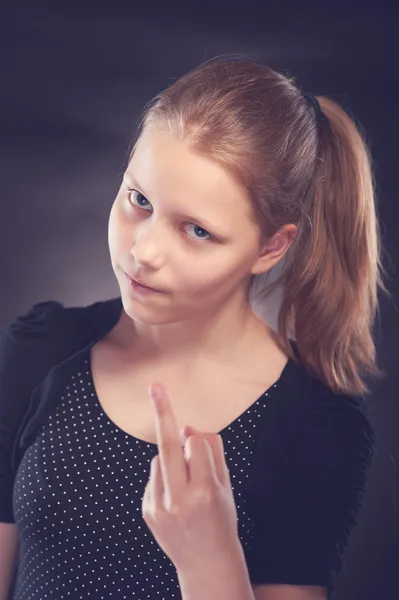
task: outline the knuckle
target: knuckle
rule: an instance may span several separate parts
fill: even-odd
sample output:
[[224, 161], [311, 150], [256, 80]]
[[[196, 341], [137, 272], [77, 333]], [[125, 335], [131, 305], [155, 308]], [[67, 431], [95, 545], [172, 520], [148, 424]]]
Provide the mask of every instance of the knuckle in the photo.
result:
[[181, 506], [176, 503], [169, 503], [166, 507], [165, 505], [165, 509], [168, 515], [176, 517], [181, 516], [182, 512]]
[[182, 516], [183, 511], [183, 507], [181, 503], [176, 500], [175, 498], [171, 498], [168, 496], [166, 497], [165, 498], [164, 505], [164, 509], [166, 513], [170, 516]]
[[143, 505], [142, 509], [142, 513], [144, 520], [149, 520], [153, 519], [154, 514], [154, 510], [152, 506], [148, 503], [149, 504]]
[[218, 499], [218, 494], [217, 490], [215, 486], [209, 482], [209, 484], [198, 488], [196, 495], [196, 499], [200, 504], [208, 506], [212, 506], [217, 503]]
[[161, 451], [163, 455], [165, 458], [170, 456], [172, 449], [172, 441], [168, 438], [167, 438], [163, 440], [162, 441], [160, 445]]
[[159, 508], [156, 502], [152, 499], [147, 498], [145, 502], [143, 502], [142, 509], [142, 515], [144, 519], [144, 520], [152, 522], [159, 518], [160, 509]]

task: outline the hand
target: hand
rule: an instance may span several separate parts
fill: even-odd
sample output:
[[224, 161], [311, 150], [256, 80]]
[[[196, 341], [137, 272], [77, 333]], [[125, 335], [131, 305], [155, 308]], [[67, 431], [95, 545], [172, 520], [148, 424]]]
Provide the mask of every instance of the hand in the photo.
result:
[[[176, 422], [167, 393], [161, 384], [153, 384], [148, 388], [154, 409], [156, 434], [159, 454], [151, 460], [150, 477], [143, 496], [142, 513], [144, 520], [160, 546], [178, 571], [184, 572], [206, 563], [211, 564], [218, 560], [223, 560], [239, 545], [236, 508], [228, 469], [225, 461], [223, 443], [220, 435], [200, 433], [189, 427], [185, 428], [188, 438], [183, 448]], [[153, 400], [157, 388], [160, 392], [160, 401], [159, 405]]]

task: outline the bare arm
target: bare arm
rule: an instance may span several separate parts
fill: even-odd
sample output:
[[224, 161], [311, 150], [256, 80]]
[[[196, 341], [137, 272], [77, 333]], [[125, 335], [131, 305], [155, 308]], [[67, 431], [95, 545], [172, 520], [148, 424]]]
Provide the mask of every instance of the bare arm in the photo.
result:
[[272, 584], [251, 585], [243, 551], [241, 545], [238, 545], [235, 551], [225, 560], [205, 563], [203, 567], [197, 566], [196, 570], [186, 573], [178, 573], [180, 588], [183, 600], [327, 600], [327, 588], [316, 586]]
[[228, 550], [221, 560], [205, 560], [203, 565], [198, 565], [188, 572], [182, 573], [178, 572], [178, 576], [182, 598], [184, 600], [255, 600], [249, 577], [244, 555], [241, 545], [237, 542], [236, 548]]
[[274, 584], [269, 584], [267, 585], [258, 585], [253, 587], [255, 600], [327, 600], [327, 593], [326, 588], [315, 586], [297, 586]]
[[19, 544], [19, 538], [18, 525], [14, 523], [0, 523], [0, 600], [7, 600], [9, 594], [16, 561]]

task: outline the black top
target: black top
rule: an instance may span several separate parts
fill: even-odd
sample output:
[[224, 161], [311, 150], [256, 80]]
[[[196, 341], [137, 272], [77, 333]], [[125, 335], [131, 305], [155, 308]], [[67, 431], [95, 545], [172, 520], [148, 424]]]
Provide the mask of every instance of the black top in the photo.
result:
[[[123, 306], [119, 298], [84, 307], [66, 308], [56, 301], [35, 305], [3, 332], [0, 347], [0, 521], [19, 523], [21, 540], [17, 578], [13, 600], [118, 598], [181, 599], [175, 569], [156, 542], [141, 515], [141, 503], [152, 457], [157, 453], [157, 446], [129, 435], [116, 426], [103, 411], [95, 392], [90, 365], [90, 348], [116, 324]], [[330, 595], [342, 566], [342, 555], [360, 508], [373, 452], [374, 434], [361, 399], [336, 394], [297, 363], [289, 360], [279, 380], [221, 433], [237, 507], [239, 534], [252, 584], [271, 583], [326, 586]]]

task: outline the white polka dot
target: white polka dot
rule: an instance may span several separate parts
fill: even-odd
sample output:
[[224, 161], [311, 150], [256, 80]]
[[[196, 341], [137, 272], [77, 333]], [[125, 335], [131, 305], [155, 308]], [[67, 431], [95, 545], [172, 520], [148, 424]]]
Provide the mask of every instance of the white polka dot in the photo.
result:
[[[90, 367], [90, 355], [87, 350], [82, 356], [81, 366], [67, 383], [60, 400], [38, 431], [35, 442], [28, 448], [20, 464], [14, 487], [14, 514], [21, 531], [20, 561], [13, 600], [110, 599], [153, 598], [162, 599], [181, 598], [174, 566], [158, 545], [142, 518], [141, 503], [148, 479], [151, 460], [157, 452], [157, 446], [138, 439], [121, 430], [106, 415], [96, 397]], [[248, 483], [257, 437], [257, 430], [268, 401], [269, 391], [252, 403], [248, 410], [221, 432], [237, 508], [239, 537], [244, 548], [251, 546], [254, 527], [247, 505]]]

